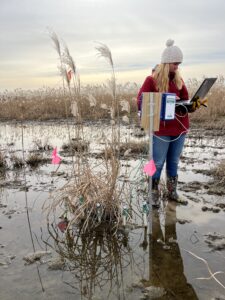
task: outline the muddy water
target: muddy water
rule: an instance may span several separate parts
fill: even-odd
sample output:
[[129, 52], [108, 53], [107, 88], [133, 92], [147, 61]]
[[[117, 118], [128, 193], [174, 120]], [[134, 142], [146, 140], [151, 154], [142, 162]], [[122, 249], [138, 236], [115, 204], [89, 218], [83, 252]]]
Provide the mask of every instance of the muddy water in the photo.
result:
[[[53, 239], [48, 232], [54, 232], [54, 228], [47, 229], [46, 215], [42, 208], [49, 200], [49, 195], [67, 182], [71, 175], [71, 157], [62, 153], [63, 162], [55, 175], [54, 171], [58, 167], [47, 163], [35, 169], [26, 168], [25, 172], [13, 169], [10, 163], [12, 154], [22, 157], [22, 147], [25, 156], [44, 145], [58, 146], [59, 152], [63, 144], [68, 142], [68, 124], [48, 122], [50, 123], [29, 123], [24, 125], [0, 124], [0, 134], [1, 150], [6, 156], [8, 171], [1, 173], [0, 206], [0, 299], [76, 299], [174, 299], [225, 299], [225, 266], [224, 238], [225, 234], [225, 213], [223, 207], [216, 212], [209, 210], [203, 211], [201, 207], [218, 208], [217, 204], [225, 204], [224, 195], [209, 194], [206, 185], [212, 178], [205, 172], [218, 164], [225, 156], [225, 140], [221, 137], [216, 137], [193, 131], [187, 140], [180, 166], [179, 187], [183, 196], [188, 199], [188, 206], [180, 206], [162, 201], [160, 209], [153, 214], [153, 230], [151, 240], [143, 227], [127, 226], [126, 231], [122, 230], [115, 235], [109, 234], [105, 228], [80, 238], [76, 246], [69, 236], [63, 244]], [[84, 127], [84, 136], [90, 143], [90, 153], [97, 153], [101, 149], [106, 136], [110, 133], [110, 128], [97, 123]], [[137, 184], [136, 172], [140, 165], [140, 160], [134, 157], [122, 162], [128, 166], [133, 186]], [[122, 137], [126, 142], [134, 138], [134, 128], [122, 128]], [[42, 257], [31, 264], [23, 259], [30, 253], [34, 253], [34, 248]], [[41, 153], [47, 158], [51, 159], [51, 151], [46, 146]], [[70, 138], [76, 137], [73, 126], [69, 125]], [[64, 263], [60, 261], [59, 253], [63, 253]], [[215, 278], [211, 277], [210, 272], [215, 273]]]

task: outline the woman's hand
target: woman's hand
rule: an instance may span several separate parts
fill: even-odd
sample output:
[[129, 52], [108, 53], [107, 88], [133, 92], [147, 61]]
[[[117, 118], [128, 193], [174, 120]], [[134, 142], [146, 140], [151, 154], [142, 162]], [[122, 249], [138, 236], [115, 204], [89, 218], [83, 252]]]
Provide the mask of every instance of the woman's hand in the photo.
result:
[[197, 99], [193, 101], [192, 107], [193, 111], [194, 111], [202, 106], [207, 107], [208, 100], [207, 98], [201, 99], [202, 98], [197, 98]]
[[206, 98], [200, 99], [202, 98], [196, 98], [193, 102], [191, 106], [189, 107], [188, 108], [188, 112], [192, 113], [193, 112], [194, 112], [202, 106], [207, 107], [208, 99]]

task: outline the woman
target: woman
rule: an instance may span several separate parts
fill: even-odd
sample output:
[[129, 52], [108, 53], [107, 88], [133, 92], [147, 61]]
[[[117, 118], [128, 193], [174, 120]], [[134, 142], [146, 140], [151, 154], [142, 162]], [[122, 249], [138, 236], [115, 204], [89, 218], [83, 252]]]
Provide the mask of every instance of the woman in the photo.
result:
[[[152, 184], [153, 206], [158, 207], [159, 205], [159, 194], [158, 187], [162, 169], [166, 160], [167, 185], [168, 198], [184, 204], [188, 203], [182, 200], [178, 195], [176, 190], [178, 178], [177, 173], [180, 156], [183, 148], [186, 135], [189, 128], [189, 119], [187, 110], [181, 106], [177, 106], [174, 120], [164, 121], [160, 121], [160, 126], [159, 131], [155, 132], [153, 138], [153, 158], [157, 169], [152, 178]], [[167, 92], [176, 94], [177, 101], [180, 100], [186, 100], [189, 98], [187, 89], [178, 71], [178, 66], [183, 62], [183, 54], [179, 47], [175, 46], [173, 40], [169, 39], [166, 43], [166, 48], [163, 52], [161, 58], [161, 64], [159, 64], [153, 74], [147, 77], [142, 86], [138, 94], [138, 99], [137, 97], [139, 111], [141, 108], [141, 98], [143, 92]]]

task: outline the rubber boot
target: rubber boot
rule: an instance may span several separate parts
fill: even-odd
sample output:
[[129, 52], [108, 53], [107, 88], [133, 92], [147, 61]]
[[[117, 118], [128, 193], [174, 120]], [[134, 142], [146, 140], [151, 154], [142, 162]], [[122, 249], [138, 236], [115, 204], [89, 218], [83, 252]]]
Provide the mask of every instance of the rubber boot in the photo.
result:
[[167, 176], [167, 188], [168, 192], [167, 196], [169, 200], [175, 201], [181, 204], [186, 205], [189, 203], [184, 199], [183, 199], [178, 195], [177, 190], [178, 176], [173, 177]]
[[152, 204], [153, 208], [159, 208], [160, 204], [160, 199], [159, 190], [158, 185], [159, 187], [159, 179], [152, 179]]

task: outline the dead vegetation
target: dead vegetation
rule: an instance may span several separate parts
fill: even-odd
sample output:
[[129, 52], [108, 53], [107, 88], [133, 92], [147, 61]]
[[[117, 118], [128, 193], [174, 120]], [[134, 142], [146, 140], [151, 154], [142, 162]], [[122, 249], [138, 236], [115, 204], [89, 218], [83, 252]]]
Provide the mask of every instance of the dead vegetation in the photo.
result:
[[23, 167], [25, 163], [22, 158], [14, 154], [11, 156], [12, 167], [15, 169], [19, 169]]
[[[36, 120], [41, 121], [59, 119], [72, 118], [70, 93], [68, 91], [64, 92], [61, 88], [56, 89], [50, 88], [44, 88], [37, 90], [23, 90], [17, 89], [12, 92], [6, 91], [0, 94], [0, 121], [15, 120]], [[109, 91], [109, 87], [106, 83], [102, 85], [88, 86], [84, 87], [81, 91], [79, 102], [79, 109], [82, 116], [83, 120], [91, 120], [108, 119], [110, 116], [110, 111], [112, 96]], [[136, 112], [136, 101], [135, 99], [138, 89], [137, 85], [128, 82], [124, 85], [118, 85], [119, 93], [118, 97], [121, 101], [125, 100], [130, 103], [132, 112]], [[71, 86], [71, 93], [74, 93], [74, 88]]]
[[33, 141], [34, 145], [37, 149], [39, 151], [48, 151], [53, 150], [52, 144], [51, 146], [48, 142], [48, 140], [46, 140], [42, 141], [41, 139], [37, 139]]
[[[72, 115], [75, 125], [75, 138], [71, 138], [69, 128], [68, 133], [69, 143], [63, 145], [63, 151], [67, 151], [72, 152], [73, 158], [73, 167], [74, 173], [71, 177], [69, 182], [62, 188], [51, 195], [51, 201], [47, 201], [44, 208], [47, 213], [48, 224], [51, 224], [55, 218], [55, 212], [59, 213], [58, 218], [61, 216], [67, 223], [67, 232], [71, 231], [74, 226], [81, 225], [81, 231], [84, 232], [90, 228], [94, 229], [107, 221], [116, 230], [120, 227], [125, 203], [128, 212], [130, 197], [129, 181], [121, 183], [118, 179], [121, 174], [120, 163], [120, 156], [118, 150], [121, 144], [120, 135], [120, 126], [121, 118], [129, 122], [131, 102], [121, 98], [117, 90], [114, 68], [111, 52], [106, 45], [100, 44], [96, 49], [100, 57], [105, 58], [110, 65], [111, 71], [111, 78], [105, 92], [108, 97], [104, 97], [101, 91], [99, 98], [101, 100], [96, 99], [99, 89], [95, 88], [96, 94], [90, 92], [84, 96], [81, 90], [79, 76], [77, 72], [76, 67], [67, 47], [63, 50], [57, 37], [54, 33], [51, 37], [55, 45], [61, 64], [61, 73], [64, 83], [64, 94], [68, 93], [70, 106], [68, 111]], [[83, 121], [86, 119], [105, 118], [110, 119], [110, 134], [104, 139], [106, 140], [107, 156], [102, 157], [102, 160], [94, 167], [85, 152], [88, 151], [89, 145], [85, 140], [83, 126]], [[72, 70], [73, 81], [68, 76], [68, 70]]]
[[[79, 112], [83, 120], [89, 120], [110, 119], [111, 107], [113, 99], [113, 94], [111, 90], [111, 80], [106, 84], [80, 87], [80, 92], [78, 97], [76, 87], [70, 86], [70, 92], [61, 88], [56, 89], [50, 88], [44, 88], [37, 90], [27, 90], [17, 89], [12, 92], [6, 91], [0, 94], [0, 120], [44, 120], [72, 118], [73, 114], [71, 108], [71, 94], [76, 95]], [[206, 129], [221, 128], [225, 127], [225, 80], [221, 75], [208, 94], [208, 108], [202, 107], [190, 115], [192, 123], [198, 124], [203, 122]], [[116, 85], [117, 97], [119, 105], [115, 106], [113, 110], [119, 110], [121, 119], [124, 115], [123, 110], [123, 103], [129, 103], [129, 117], [132, 121], [137, 122], [136, 112], [137, 114], [136, 97], [139, 87], [136, 83], [127, 82], [125, 85], [120, 84]], [[200, 80], [192, 79], [187, 84], [191, 96], [200, 84]]]
[[139, 142], [133, 142], [121, 143], [120, 146], [120, 153], [122, 156], [126, 156], [141, 155], [147, 155], [149, 152], [149, 146], [147, 141], [143, 141]]
[[41, 165], [42, 164], [49, 162], [49, 159], [43, 157], [43, 155], [39, 153], [30, 153], [27, 158], [26, 160], [26, 164], [32, 168], [35, 168]]
[[81, 139], [72, 138], [71, 141], [71, 142], [63, 144], [62, 146], [62, 150], [65, 152], [75, 153], [76, 152], [87, 152], [89, 148], [89, 142], [85, 141]]
[[115, 227], [118, 226], [117, 222], [119, 222], [121, 210], [121, 201], [120, 197], [121, 191], [117, 183], [117, 174], [119, 166], [117, 162], [112, 158], [105, 167], [105, 171], [101, 172], [96, 172], [96, 170], [91, 170], [86, 167], [82, 169], [82, 173], [77, 180], [73, 181], [65, 186], [54, 195], [54, 200], [49, 210], [56, 210], [57, 206], [63, 209], [66, 216], [69, 221], [69, 227], [75, 224], [83, 225], [84, 232], [88, 228], [94, 228], [106, 220], [112, 223], [115, 222]]
[[[138, 158], [148, 155], [149, 150], [149, 146], [147, 141], [133, 142], [130, 141], [126, 143], [119, 143], [121, 144], [117, 147], [116, 151], [120, 157], [122, 159]], [[104, 150], [96, 155], [95, 153], [95, 157], [97, 158], [101, 158], [105, 157], [107, 159], [110, 157], [111, 153], [111, 149], [109, 146], [107, 149], [107, 146]]]

